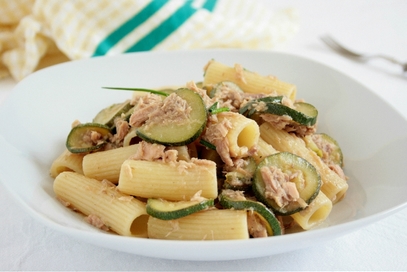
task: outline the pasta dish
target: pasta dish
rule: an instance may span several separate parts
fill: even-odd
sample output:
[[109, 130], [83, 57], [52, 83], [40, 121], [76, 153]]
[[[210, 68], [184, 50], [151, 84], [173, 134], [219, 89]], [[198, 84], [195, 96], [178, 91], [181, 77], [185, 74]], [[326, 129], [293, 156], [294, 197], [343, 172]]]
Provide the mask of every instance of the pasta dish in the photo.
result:
[[183, 86], [154, 89], [119, 87], [104, 87], [110, 89], [130, 91], [129, 99], [112, 104], [98, 112], [90, 122], [74, 121], [66, 140], [66, 150], [55, 159], [50, 168], [50, 174], [54, 179], [53, 188], [57, 198], [67, 207], [82, 214], [87, 222], [98, 228], [121, 235], [154, 239], [189, 240], [223, 240], [256, 238], [283, 235], [295, 227], [308, 230], [324, 222], [332, 210], [333, 205], [344, 197], [348, 188], [347, 178], [343, 170], [344, 160], [339, 144], [332, 136], [317, 130], [318, 110], [311, 104], [297, 98], [297, 89], [294, 84], [285, 82], [274, 76], [264, 76], [246, 69], [239, 64], [229, 66], [211, 59], [204, 67], [204, 75], [201, 82], [188, 82]]

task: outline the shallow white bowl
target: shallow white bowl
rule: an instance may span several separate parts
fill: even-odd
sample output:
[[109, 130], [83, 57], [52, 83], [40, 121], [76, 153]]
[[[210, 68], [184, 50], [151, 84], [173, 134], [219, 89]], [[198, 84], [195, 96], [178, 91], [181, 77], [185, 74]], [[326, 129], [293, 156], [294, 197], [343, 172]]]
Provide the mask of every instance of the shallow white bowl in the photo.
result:
[[[325, 242], [367, 225], [393, 213], [407, 205], [407, 122], [395, 110], [374, 94], [356, 81], [322, 64], [296, 56], [265, 51], [221, 50], [205, 50], [205, 51], [137, 53], [110, 57], [102, 57], [66, 63], [47, 68], [33, 74], [20, 82], [0, 108], [0, 179], [20, 203], [36, 218], [48, 226], [77, 239], [108, 248], [141, 255], [161, 258], [187, 260], [226, 260], [258, 257], [281, 253]], [[130, 97], [128, 92], [105, 90], [101, 86], [114, 86], [152, 88], [168, 85], [183, 84], [190, 80], [201, 81], [203, 77], [203, 66], [213, 58], [229, 65], [240, 63], [246, 68], [264, 75], [272, 74], [283, 80], [297, 85], [297, 96], [316, 106], [319, 111], [319, 131], [332, 135], [341, 145], [345, 158], [345, 171], [349, 178], [350, 188], [344, 200], [337, 204], [326, 222], [317, 228], [309, 231], [276, 237], [238, 241], [166, 241], [123, 237], [98, 230], [84, 222], [82, 217], [63, 207], [55, 198], [52, 188], [52, 179], [48, 174], [51, 163], [64, 150], [64, 143], [72, 122], [77, 119], [83, 122], [91, 121], [94, 115], [102, 108]]]

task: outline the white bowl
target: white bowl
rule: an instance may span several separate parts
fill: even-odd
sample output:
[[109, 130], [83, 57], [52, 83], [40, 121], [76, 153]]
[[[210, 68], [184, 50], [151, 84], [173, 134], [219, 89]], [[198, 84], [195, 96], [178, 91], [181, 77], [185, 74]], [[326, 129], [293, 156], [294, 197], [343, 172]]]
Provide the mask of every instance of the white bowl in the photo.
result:
[[[21, 81], [0, 108], [0, 179], [19, 202], [36, 218], [48, 226], [80, 240], [111, 249], [152, 257], [185, 260], [226, 260], [258, 257], [281, 253], [321, 243], [355, 230], [385, 217], [407, 205], [407, 122], [395, 110], [374, 94], [356, 81], [331, 68], [311, 60], [291, 55], [266, 51], [226, 50], [205, 50], [201, 51], [185, 51], [133, 53], [112, 57], [101, 57], [65, 63], [41, 70]], [[297, 85], [297, 96], [316, 106], [319, 111], [319, 131], [332, 135], [341, 145], [345, 158], [345, 171], [349, 179], [349, 189], [345, 198], [335, 206], [327, 221], [317, 228], [309, 231], [268, 238], [232, 241], [168, 241], [123, 237], [98, 230], [84, 222], [83, 218], [64, 207], [56, 200], [52, 188], [52, 178], [48, 175], [51, 162], [64, 150], [64, 143], [72, 122], [77, 119], [83, 122], [90, 121], [100, 109], [114, 103], [123, 101], [131, 95], [127, 92], [102, 89], [101, 86], [118, 86], [152, 88], [166, 85], [183, 84], [192, 80], [201, 81], [203, 77], [203, 66], [212, 58], [229, 65], [240, 63], [246, 68], [264, 75], [272, 74], [283, 80]]]

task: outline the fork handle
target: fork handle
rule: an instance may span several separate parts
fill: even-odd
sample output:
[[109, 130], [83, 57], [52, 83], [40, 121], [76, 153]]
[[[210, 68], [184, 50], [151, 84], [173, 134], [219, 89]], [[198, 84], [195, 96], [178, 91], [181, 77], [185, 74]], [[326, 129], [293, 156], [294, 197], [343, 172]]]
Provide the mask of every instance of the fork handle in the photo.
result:
[[389, 61], [393, 63], [401, 66], [404, 72], [407, 72], [407, 63], [403, 63], [399, 61], [392, 57], [384, 55], [374, 55], [374, 57], [381, 58]]

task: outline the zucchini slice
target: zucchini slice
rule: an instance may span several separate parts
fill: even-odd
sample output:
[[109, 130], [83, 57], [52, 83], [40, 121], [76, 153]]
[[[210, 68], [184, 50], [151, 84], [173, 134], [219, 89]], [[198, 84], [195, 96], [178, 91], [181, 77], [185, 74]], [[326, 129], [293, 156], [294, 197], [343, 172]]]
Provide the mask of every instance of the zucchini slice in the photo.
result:
[[274, 211], [277, 215], [290, 215], [304, 209], [313, 201], [320, 191], [321, 183], [320, 175], [313, 165], [304, 159], [294, 154], [287, 152], [280, 152], [266, 157], [258, 166], [254, 175], [253, 184], [252, 188], [256, 198]]
[[280, 116], [287, 115], [291, 117], [293, 121], [301, 125], [308, 126], [312, 126], [316, 124], [318, 113], [317, 109], [313, 105], [304, 102], [300, 102], [294, 103], [294, 108], [289, 107], [281, 104], [282, 96], [277, 97], [268, 97], [257, 99], [248, 103], [238, 111], [245, 116], [250, 117], [255, 114], [264, 114], [266, 113]]
[[265, 104], [274, 103], [281, 104], [283, 99], [283, 96], [268, 96], [266, 97], [259, 98], [248, 102], [244, 106], [240, 108], [239, 113], [248, 117], [250, 117], [256, 113], [261, 111], [262, 110], [256, 108], [263, 103]]
[[115, 126], [114, 125], [114, 121], [116, 117], [119, 117], [123, 114], [127, 113], [133, 106], [130, 104], [130, 100], [126, 100], [125, 102], [121, 103], [117, 103], [110, 106], [101, 110], [93, 119], [93, 123], [97, 123], [105, 125], [109, 127]]
[[303, 137], [303, 139], [306, 145], [306, 147], [314, 152], [318, 155], [318, 157], [322, 158], [323, 154], [322, 149], [316, 144], [314, 138], [312, 137], [316, 134], [310, 134], [312, 135], [307, 135]]
[[219, 95], [219, 93], [225, 92], [223, 91], [226, 89], [230, 89], [230, 90], [243, 93], [243, 90], [235, 83], [231, 81], [223, 81], [214, 85], [211, 89], [209, 93], [209, 96], [212, 98]]
[[72, 153], [86, 153], [100, 149], [106, 145], [108, 139], [111, 135], [109, 127], [105, 125], [97, 123], [83, 123], [85, 124], [80, 124], [72, 128], [70, 132], [67, 137], [66, 144], [67, 149]]
[[187, 201], [179, 201], [177, 202], [169, 201], [162, 199], [158, 199], [152, 198], [147, 200], [146, 211], [149, 215], [162, 220], [172, 220], [187, 216], [187, 215], [207, 209], [214, 206], [214, 199], [207, 199], [199, 201], [193, 201], [195, 200]]
[[261, 220], [266, 228], [268, 236], [272, 236], [281, 235], [282, 231], [281, 226], [279, 220], [275, 216], [273, 212], [266, 207], [263, 203], [246, 199], [239, 191], [227, 190], [223, 190], [219, 197], [219, 202], [222, 207], [229, 209], [241, 210], [245, 210], [255, 213]]
[[229, 189], [245, 191], [252, 187], [252, 179], [257, 166], [256, 162], [255, 161], [252, 157], [248, 157], [250, 158], [245, 159], [246, 163], [243, 167], [234, 169], [228, 169], [226, 170], [225, 179], [223, 185], [224, 189]]
[[[176, 95], [185, 100], [192, 110], [186, 119], [179, 121], [167, 121], [170, 119], [167, 115], [162, 116], [162, 121], [151, 124], [145, 124], [137, 129], [137, 135], [145, 141], [152, 143], [162, 144], [168, 146], [180, 146], [189, 144], [196, 140], [201, 134], [205, 127], [207, 120], [207, 111], [204, 103], [200, 95], [192, 90], [186, 88], [182, 88], [175, 91]], [[164, 99], [170, 99], [170, 95]]]
[[223, 183], [223, 187], [226, 189], [230, 189], [237, 190], [245, 191], [247, 190], [251, 187], [252, 183], [252, 177], [237, 171], [230, 171], [232, 172], [227, 172], [225, 175], [225, 179]]
[[312, 135], [305, 137], [304, 138], [307, 147], [314, 151], [323, 161], [329, 165], [332, 164], [336, 164], [343, 168], [343, 154], [341, 149], [337, 141], [330, 136], [324, 133], [317, 133]]
[[303, 125], [311, 126], [315, 124], [317, 120], [318, 112], [318, 110], [312, 105], [308, 103], [302, 102], [297, 102], [295, 103], [294, 104], [295, 110], [300, 113], [299, 119], [304, 121], [296, 121], [299, 123]]

